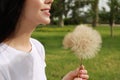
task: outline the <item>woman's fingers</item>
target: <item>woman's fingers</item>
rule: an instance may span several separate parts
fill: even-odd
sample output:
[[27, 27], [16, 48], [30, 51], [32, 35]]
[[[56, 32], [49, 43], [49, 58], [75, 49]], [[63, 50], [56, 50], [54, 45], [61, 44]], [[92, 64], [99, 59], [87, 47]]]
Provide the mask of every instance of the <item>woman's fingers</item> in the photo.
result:
[[79, 68], [75, 69], [77, 70], [71, 71], [69, 75], [73, 76], [77, 76], [79, 73]]
[[84, 66], [82, 64], [79, 69], [79, 74], [80, 78], [84, 79], [82, 80], [87, 80], [89, 78], [88, 73]]
[[75, 78], [82, 78], [82, 80], [88, 80], [89, 76], [88, 77], [87, 71], [84, 67], [83, 64], [82, 66], [73, 71], [71, 71], [67, 74], [65, 75], [67, 76], [63, 76], [65, 77], [61, 80], [71, 80], [75, 79], [78, 80]]
[[87, 79], [81, 79], [84, 80], [89, 80]]
[[82, 75], [84, 74], [80, 75], [80, 77], [84, 79], [88, 79], [90, 77], [87, 75]]
[[78, 73], [83, 74], [87, 74], [87, 70], [80, 70], [80, 72]]

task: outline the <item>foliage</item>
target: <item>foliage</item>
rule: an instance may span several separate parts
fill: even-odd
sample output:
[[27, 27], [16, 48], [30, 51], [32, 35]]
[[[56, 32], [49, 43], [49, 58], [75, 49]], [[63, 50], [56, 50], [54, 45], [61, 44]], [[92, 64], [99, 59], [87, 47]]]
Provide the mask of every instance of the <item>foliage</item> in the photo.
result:
[[113, 26], [115, 22], [115, 20], [119, 14], [120, 10], [120, 0], [109, 0], [108, 4], [110, 8], [110, 13], [109, 22], [111, 26]]
[[[110, 23], [108, 24], [113, 25], [115, 23], [119, 24], [120, 22], [120, 14], [119, 16], [120, 10], [120, 0], [108, 0], [108, 5], [110, 9], [110, 12], [106, 11], [103, 6], [103, 10], [101, 12], [98, 8], [98, 5], [100, 0], [54, 0], [54, 2], [52, 6], [51, 13], [52, 14], [51, 17], [51, 23], [53, 24], [57, 24], [65, 26], [63, 25], [66, 24], [64, 25], [69, 24], [75, 24], [86, 23], [90, 23], [94, 26], [95, 26], [99, 23]], [[85, 11], [82, 9], [86, 7], [88, 7], [90, 8], [86, 11]]]
[[99, 23], [102, 24], [109, 24], [109, 22], [110, 12], [107, 12], [103, 6], [103, 8], [100, 12], [99, 10]]
[[[62, 24], [60, 23], [64, 24], [63, 18], [64, 16], [66, 20], [68, 18], [71, 19], [72, 22], [76, 22], [73, 24], [77, 24], [75, 23], [79, 24], [81, 19], [80, 14], [82, 12], [84, 12], [79, 9], [84, 7], [84, 6], [89, 4], [89, 2], [93, 1], [91, 0], [55, 0], [52, 6], [51, 13], [52, 13], [51, 18], [52, 21], [51, 21], [53, 25], [55, 19], [58, 19], [57, 23], [58, 21], [58, 24]], [[70, 12], [72, 13], [69, 13]]]

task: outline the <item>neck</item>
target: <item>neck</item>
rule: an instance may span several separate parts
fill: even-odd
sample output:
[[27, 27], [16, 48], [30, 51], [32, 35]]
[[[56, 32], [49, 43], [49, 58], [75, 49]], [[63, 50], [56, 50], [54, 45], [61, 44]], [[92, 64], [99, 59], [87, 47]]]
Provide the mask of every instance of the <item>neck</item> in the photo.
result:
[[7, 41], [5, 43], [10, 46], [18, 50], [25, 51], [25, 52], [29, 52], [30, 51], [32, 47], [30, 42], [30, 38], [32, 33], [36, 26], [33, 25], [29, 23], [22, 22], [21, 24], [17, 26], [15, 33], [11, 38], [7, 39]]

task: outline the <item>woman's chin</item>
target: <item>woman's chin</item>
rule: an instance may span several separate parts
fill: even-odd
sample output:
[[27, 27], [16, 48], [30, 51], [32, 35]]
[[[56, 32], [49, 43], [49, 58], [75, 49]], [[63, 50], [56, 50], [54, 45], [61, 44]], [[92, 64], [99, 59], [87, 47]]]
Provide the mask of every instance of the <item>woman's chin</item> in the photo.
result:
[[50, 24], [50, 21], [48, 21], [44, 24]]
[[50, 24], [51, 19], [50, 21], [50, 19], [47, 19], [45, 20], [41, 23], [45, 25]]

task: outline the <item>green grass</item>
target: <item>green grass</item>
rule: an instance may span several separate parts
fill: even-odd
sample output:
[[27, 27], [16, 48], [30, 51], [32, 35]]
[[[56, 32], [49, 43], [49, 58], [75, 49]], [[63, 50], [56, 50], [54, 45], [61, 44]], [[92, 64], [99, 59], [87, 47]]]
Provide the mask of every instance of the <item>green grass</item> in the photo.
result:
[[[53, 26], [55, 27], [40, 27], [36, 29], [33, 33], [32, 37], [36, 38], [37, 39], [45, 46], [46, 52], [46, 61], [47, 65], [46, 69], [46, 73], [48, 80], [61, 80], [61, 79], [66, 73], [79, 67], [79, 61], [75, 55], [69, 50], [66, 50], [63, 48], [62, 41], [65, 35], [66, 34], [74, 29], [74, 26], [67, 26], [62, 28]], [[84, 61], [84, 64], [87, 70], [88, 70], [88, 75], [89, 73], [90, 79], [88, 80], [120, 80], [120, 27], [114, 27], [114, 36], [112, 39], [110, 36], [109, 27], [101, 27], [103, 26], [95, 28], [96, 29], [99, 31], [102, 36], [102, 40], [103, 40], [101, 51], [94, 58], [87, 60]]]

